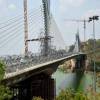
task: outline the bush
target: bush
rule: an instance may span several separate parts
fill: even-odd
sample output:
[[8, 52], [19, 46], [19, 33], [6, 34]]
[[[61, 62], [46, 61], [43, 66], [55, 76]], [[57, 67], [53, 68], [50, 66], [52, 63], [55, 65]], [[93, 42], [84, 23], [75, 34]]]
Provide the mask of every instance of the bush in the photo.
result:
[[87, 91], [87, 94], [84, 93], [79, 91], [75, 92], [74, 90], [70, 89], [65, 89], [67, 90], [62, 90], [56, 98], [56, 100], [100, 100], [100, 94], [92, 92], [93, 91]]
[[0, 62], [0, 82], [3, 78], [5, 73], [5, 65], [1, 60]]
[[74, 95], [71, 89], [66, 89], [68, 90], [61, 90], [61, 91], [57, 97], [56, 96], [56, 100], [73, 100], [74, 96]]
[[12, 97], [12, 93], [9, 88], [4, 86], [5, 85], [0, 85], [0, 100], [10, 100]]
[[44, 100], [40, 97], [33, 97], [33, 99], [31, 100]]
[[8, 87], [2, 84], [1, 83], [2, 80], [4, 76], [5, 72], [5, 65], [1, 60], [0, 63], [0, 100], [10, 100], [12, 97], [12, 93]]

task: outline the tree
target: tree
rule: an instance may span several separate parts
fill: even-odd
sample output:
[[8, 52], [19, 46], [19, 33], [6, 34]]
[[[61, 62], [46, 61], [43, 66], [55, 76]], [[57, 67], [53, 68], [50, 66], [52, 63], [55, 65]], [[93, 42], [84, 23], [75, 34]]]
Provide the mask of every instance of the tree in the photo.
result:
[[5, 67], [4, 63], [0, 61], [0, 82], [2, 80], [5, 73]]
[[33, 97], [33, 99], [31, 100], [44, 100], [40, 97]]
[[10, 100], [12, 97], [12, 93], [9, 88], [1, 83], [1, 82], [3, 79], [5, 72], [5, 65], [1, 60], [0, 62], [0, 100]]
[[75, 46], [73, 45], [72, 44], [69, 48], [68, 52], [72, 52]]
[[71, 89], [64, 89], [66, 90], [62, 90], [56, 98], [56, 100], [94, 100], [95, 97], [95, 100], [100, 100], [100, 94], [96, 93], [94, 93], [91, 91], [87, 91], [87, 93], [86, 93], [79, 91], [75, 91]]

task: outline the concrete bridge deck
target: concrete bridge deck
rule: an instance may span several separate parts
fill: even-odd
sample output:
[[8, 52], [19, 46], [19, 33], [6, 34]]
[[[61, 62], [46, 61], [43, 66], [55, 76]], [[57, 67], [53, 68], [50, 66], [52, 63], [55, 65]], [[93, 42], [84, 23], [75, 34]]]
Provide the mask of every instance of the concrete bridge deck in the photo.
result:
[[27, 78], [40, 73], [42, 72], [47, 74], [50, 75], [54, 72], [55, 72], [57, 68], [59, 65], [60, 64], [67, 60], [80, 56], [84, 56], [82, 55], [86, 56], [86, 54], [84, 53], [79, 52], [79, 53], [72, 54], [66, 57], [65, 57], [58, 59], [50, 61], [47, 62], [42, 64], [37, 65], [33, 66], [35, 65], [29, 67], [22, 70], [19, 70], [15, 72], [9, 73], [7, 74], [6, 72], [4, 79], [6, 82], [9, 81], [9, 84], [17, 83], [17, 82], [27, 79]]

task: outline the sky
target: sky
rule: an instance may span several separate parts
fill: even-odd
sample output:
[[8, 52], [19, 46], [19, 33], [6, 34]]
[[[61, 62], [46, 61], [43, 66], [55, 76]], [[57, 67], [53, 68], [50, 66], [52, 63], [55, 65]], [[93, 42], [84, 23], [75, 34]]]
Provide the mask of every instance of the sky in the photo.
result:
[[[74, 43], [75, 41], [75, 35], [77, 32], [78, 29], [81, 41], [84, 41], [84, 36], [83, 23], [78, 23], [75, 21], [71, 21], [71, 19], [77, 20], [81, 20], [85, 19], [88, 20], [88, 18], [94, 15], [99, 15], [100, 17], [100, 0], [50, 0], [50, 7], [52, 15], [55, 20], [61, 34], [65, 43], [67, 46]], [[5, 22], [8, 20], [21, 14], [23, 15], [23, 0], [0, 0], [0, 23]], [[41, 7], [41, 0], [28, 0], [28, 10], [29, 12], [33, 10], [34, 11]], [[86, 23], [86, 40], [90, 38], [93, 38], [92, 23], [91, 21], [90, 23]], [[95, 22], [95, 35], [97, 39], [100, 39], [100, 20], [96, 21]], [[37, 28], [37, 25], [33, 27]], [[20, 50], [20, 47], [19, 48]]]
[[[100, 17], [100, 0], [54, 0], [50, 1], [52, 2], [52, 12], [55, 17], [55, 19], [56, 19], [59, 26], [61, 32], [66, 43], [70, 44], [70, 43], [74, 42], [75, 33], [77, 32], [78, 27], [79, 25], [79, 32], [81, 40], [84, 41], [84, 34], [83, 23], [79, 23], [70, 21], [67, 20], [70, 19], [74, 19], [79, 20], [84, 19], [88, 20], [88, 18], [94, 15], [99, 15]], [[93, 37], [92, 26], [93, 25], [92, 22], [91, 23], [87, 23], [86, 26], [86, 39], [91, 38]], [[100, 38], [100, 20], [95, 22], [95, 30], [96, 38]]]

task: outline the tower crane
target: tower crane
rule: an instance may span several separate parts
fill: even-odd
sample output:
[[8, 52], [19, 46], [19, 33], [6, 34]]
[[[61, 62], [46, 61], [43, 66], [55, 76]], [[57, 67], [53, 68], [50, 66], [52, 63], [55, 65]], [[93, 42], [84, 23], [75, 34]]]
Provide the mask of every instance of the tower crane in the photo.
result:
[[82, 22], [84, 23], [84, 28], [83, 26], [84, 30], [84, 43], [86, 40], [85, 41], [86, 34], [86, 22], [89, 22], [89, 20], [82, 19], [84, 20], [78, 19], [65, 19], [65, 21], [70, 21], [79, 23]]

